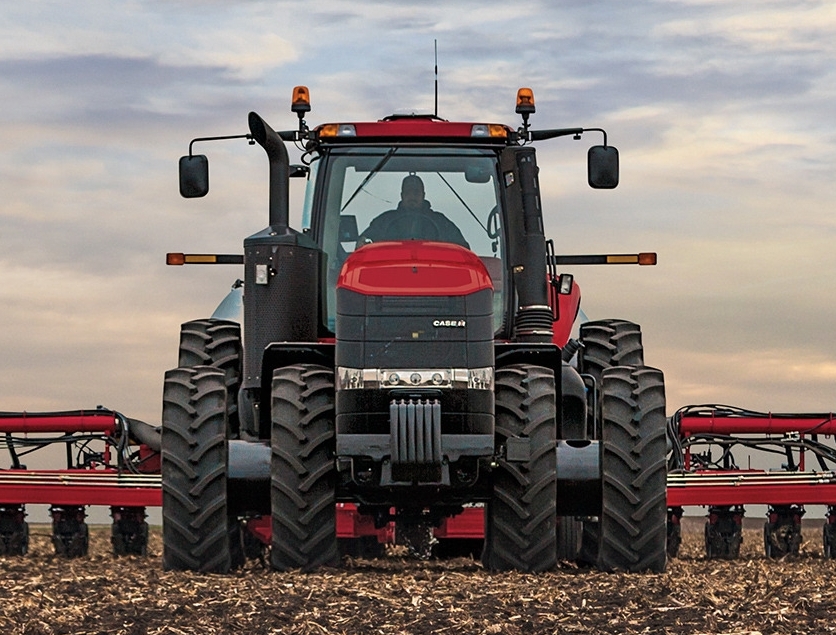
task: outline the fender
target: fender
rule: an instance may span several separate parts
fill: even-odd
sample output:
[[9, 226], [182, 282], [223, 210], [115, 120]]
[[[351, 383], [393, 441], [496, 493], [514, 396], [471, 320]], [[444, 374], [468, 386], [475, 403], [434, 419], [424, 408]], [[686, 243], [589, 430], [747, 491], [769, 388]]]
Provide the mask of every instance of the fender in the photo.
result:
[[562, 349], [569, 340], [572, 329], [580, 309], [581, 293], [579, 285], [574, 281], [570, 294], [559, 294], [552, 286], [549, 301], [550, 305], [554, 312], [555, 306], [555, 298], [557, 298], [557, 319], [553, 325], [553, 343]]

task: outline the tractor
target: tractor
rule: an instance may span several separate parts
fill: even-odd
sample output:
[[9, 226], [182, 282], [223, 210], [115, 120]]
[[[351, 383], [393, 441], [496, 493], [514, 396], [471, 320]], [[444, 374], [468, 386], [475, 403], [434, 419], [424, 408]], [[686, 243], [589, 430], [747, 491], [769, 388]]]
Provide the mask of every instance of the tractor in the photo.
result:
[[[264, 148], [269, 162], [269, 224], [243, 241], [243, 254], [167, 254], [167, 264], [243, 264], [243, 321], [214, 318], [189, 321], [181, 326], [178, 367], [165, 373], [162, 418], [163, 558], [165, 569], [225, 573], [260, 553], [276, 571], [311, 571], [340, 564], [337, 512], [348, 504], [377, 531], [394, 525], [396, 535], [426, 547], [428, 532], [474, 506], [484, 515], [481, 561], [487, 570], [537, 572], [553, 569], [560, 558], [572, 558], [607, 571], [663, 571], [666, 564], [666, 424], [663, 374], [645, 364], [639, 325], [619, 318], [585, 322], [571, 338], [580, 304], [580, 286], [558, 265], [655, 264], [655, 253], [561, 257], [546, 237], [534, 142], [602, 133], [604, 143], [588, 149], [588, 184], [608, 190], [618, 185], [618, 154], [601, 128], [531, 129], [534, 93], [525, 87], [517, 93], [518, 128], [488, 122], [451, 122], [432, 114], [404, 113], [369, 122], [338, 122], [309, 127], [310, 93], [301, 86], [294, 88], [291, 109], [299, 119], [296, 129], [278, 132], [251, 111], [246, 135], [195, 138], [180, 163], [180, 194], [189, 199], [209, 192], [207, 156], [191, 153], [195, 142], [241, 137]], [[300, 230], [290, 228], [289, 179], [308, 181]], [[302, 163], [291, 165], [286, 143], [296, 144]]]

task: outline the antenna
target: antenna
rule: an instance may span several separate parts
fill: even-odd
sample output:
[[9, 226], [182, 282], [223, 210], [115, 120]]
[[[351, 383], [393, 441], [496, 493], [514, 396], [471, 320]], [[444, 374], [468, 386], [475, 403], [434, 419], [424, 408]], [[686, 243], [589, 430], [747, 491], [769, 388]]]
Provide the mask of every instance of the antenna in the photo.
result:
[[434, 41], [435, 67], [434, 65], [435, 83], [435, 90], [434, 113], [435, 117], [438, 117], [438, 63], [437, 42], [437, 38]]

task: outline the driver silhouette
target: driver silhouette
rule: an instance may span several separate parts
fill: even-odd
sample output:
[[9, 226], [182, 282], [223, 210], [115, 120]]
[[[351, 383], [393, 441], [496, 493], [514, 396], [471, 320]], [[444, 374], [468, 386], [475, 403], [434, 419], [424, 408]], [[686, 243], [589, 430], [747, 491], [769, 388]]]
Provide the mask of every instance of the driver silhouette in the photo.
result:
[[424, 199], [425, 194], [423, 181], [416, 174], [410, 174], [403, 179], [401, 189], [401, 200], [396, 209], [386, 211], [375, 218], [360, 236], [359, 244], [389, 240], [404, 240], [413, 239], [455, 243], [469, 249], [469, 245], [456, 225], [442, 213], [432, 210], [429, 202]]

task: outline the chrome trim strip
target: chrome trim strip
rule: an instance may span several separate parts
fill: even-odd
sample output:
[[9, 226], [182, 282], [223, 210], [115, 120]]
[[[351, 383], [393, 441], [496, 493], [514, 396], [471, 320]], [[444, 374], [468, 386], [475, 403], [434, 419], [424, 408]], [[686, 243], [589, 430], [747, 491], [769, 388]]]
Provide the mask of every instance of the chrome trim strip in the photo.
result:
[[336, 390], [365, 389], [369, 390], [400, 388], [474, 389], [493, 390], [494, 376], [494, 367], [468, 369], [464, 368], [428, 369], [360, 369], [345, 367], [336, 367]]

